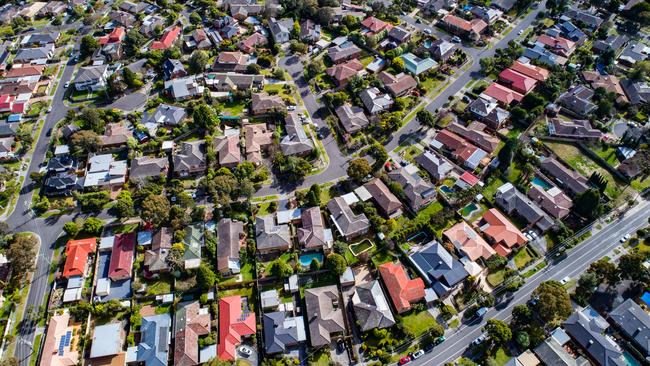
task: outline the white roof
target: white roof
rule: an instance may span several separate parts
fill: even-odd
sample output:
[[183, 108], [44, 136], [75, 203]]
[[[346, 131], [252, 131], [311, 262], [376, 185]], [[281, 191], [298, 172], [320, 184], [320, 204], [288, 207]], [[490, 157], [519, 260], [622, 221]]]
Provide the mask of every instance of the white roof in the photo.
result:
[[102, 237], [100, 240], [99, 247], [99, 251], [108, 250], [112, 250], [114, 243], [115, 237], [113, 236], [110, 236], [106, 237]]
[[354, 193], [358, 196], [360, 200], [364, 202], [367, 201], [372, 198], [372, 195], [370, 194], [365, 186], [360, 186], [354, 190]]
[[80, 287], [78, 288], [65, 290], [63, 297], [63, 302], [65, 303], [77, 301], [81, 299], [82, 295], [82, 288]]
[[105, 296], [109, 295], [110, 291], [110, 286], [111, 282], [110, 279], [106, 278], [99, 278], [97, 282], [95, 294], [99, 296]]
[[347, 205], [351, 205], [354, 203], [359, 202], [359, 199], [354, 192], [350, 192], [340, 197], [345, 201]]
[[301, 217], [301, 210], [300, 208], [296, 208], [294, 209], [279, 211], [277, 212], [276, 216], [278, 225], [285, 224], [298, 219]]
[[54, 154], [56, 156], [60, 155], [64, 155], [69, 154], [70, 150], [69, 146], [67, 145], [59, 145], [55, 147]]

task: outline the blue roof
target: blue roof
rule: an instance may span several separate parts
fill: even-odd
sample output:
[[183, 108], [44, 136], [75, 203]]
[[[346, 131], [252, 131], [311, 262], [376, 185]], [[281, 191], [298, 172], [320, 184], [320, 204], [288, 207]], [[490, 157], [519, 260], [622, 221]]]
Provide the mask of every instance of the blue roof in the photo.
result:
[[143, 317], [141, 328], [141, 342], [137, 348], [137, 362], [144, 362], [146, 366], [165, 366], [168, 364], [169, 342], [169, 337], [171, 325], [171, 316], [167, 313], [158, 315]]
[[641, 297], [641, 299], [646, 305], [650, 306], [650, 293], [646, 291]]
[[11, 123], [12, 122], [19, 122], [21, 119], [22, 115], [20, 114], [10, 114], [7, 119], [7, 122]]

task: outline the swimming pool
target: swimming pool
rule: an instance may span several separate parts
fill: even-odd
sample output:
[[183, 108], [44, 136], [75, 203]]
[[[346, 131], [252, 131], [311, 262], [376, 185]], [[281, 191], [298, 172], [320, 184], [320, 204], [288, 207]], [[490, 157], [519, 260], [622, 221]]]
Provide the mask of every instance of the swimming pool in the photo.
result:
[[628, 351], [624, 351], [623, 354], [623, 355], [628, 366], [641, 366], [640, 362], [635, 359]]
[[424, 46], [424, 47], [428, 49], [429, 48], [432, 46], [432, 41], [428, 39], [426, 41], [425, 39]]
[[552, 186], [538, 176], [535, 176], [532, 180], [531, 182], [541, 188], [545, 190], [552, 188]]
[[461, 209], [461, 212], [460, 212], [463, 217], [467, 217], [468, 216], [476, 210], [478, 209], [478, 206], [474, 203], [470, 203]]
[[311, 253], [307, 254], [304, 254], [299, 257], [299, 261], [302, 267], [309, 267], [314, 258], [315, 259], [321, 264], [323, 263], [323, 254], [319, 253]]
[[454, 189], [449, 187], [446, 185], [441, 185], [440, 187], [440, 191], [447, 194], [455, 192], [454, 191]]

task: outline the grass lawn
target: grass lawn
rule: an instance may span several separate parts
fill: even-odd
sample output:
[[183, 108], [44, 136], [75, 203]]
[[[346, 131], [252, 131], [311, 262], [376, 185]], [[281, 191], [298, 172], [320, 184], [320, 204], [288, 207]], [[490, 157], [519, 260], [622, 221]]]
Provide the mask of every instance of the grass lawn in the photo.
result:
[[590, 147], [591, 150], [613, 167], [615, 167], [619, 164], [618, 160], [616, 156], [616, 148], [609, 146], [604, 147], [600, 144], [596, 144]]
[[265, 202], [257, 204], [259, 209], [258, 208], [257, 216], [261, 216], [266, 215], [272, 213], [269, 209], [271, 202]]
[[284, 99], [289, 99], [293, 101], [293, 104], [295, 104], [295, 99], [292, 94], [287, 92], [284, 87], [286, 85], [290, 85], [288, 84], [268, 84], [264, 86], [264, 91], [269, 93], [270, 94], [276, 94], [283, 98]]
[[434, 90], [443, 82], [434, 77], [432, 77], [421, 81], [421, 84], [424, 90], [428, 93]]
[[631, 187], [637, 191], [642, 191], [650, 186], [650, 178], [637, 178], [630, 183]]
[[223, 115], [236, 116], [240, 116], [244, 113], [243, 112], [246, 107], [245, 103], [244, 103], [240, 101], [236, 102], [232, 101], [228, 101], [226, 102], [221, 104], [222, 112]]
[[365, 57], [364, 57], [361, 59], [360, 60], [364, 67], [366, 67], [374, 60], [374, 56], [373, 55], [369, 55]]
[[460, 324], [460, 320], [457, 318], [455, 318], [448, 324], [450, 328], [457, 328]]
[[372, 261], [376, 264], [374, 265], [380, 265], [384, 263], [391, 262], [392, 262], [398, 259], [396, 257], [387, 251], [386, 250], [382, 250], [371, 254]]
[[524, 268], [527, 264], [533, 260], [535, 256], [534, 255], [528, 247], [525, 247], [520, 250], [519, 251], [514, 257], [515, 264], [518, 269]]
[[[242, 281], [252, 281], [255, 268], [253, 264], [249, 262], [247, 262], [241, 267], [241, 271]], [[238, 276], [234, 276], [226, 279], [220, 282], [222, 284], [229, 284], [236, 283], [238, 278]]]
[[352, 244], [349, 247], [353, 255], [359, 255], [359, 254], [368, 250], [374, 246], [374, 245], [369, 239], [365, 239], [360, 242]]
[[234, 296], [238, 295], [243, 297], [247, 297], [249, 299], [248, 304], [252, 311], [254, 311], [255, 303], [252, 298], [253, 292], [253, 287], [246, 287], [244, 288], [240, 288], [225, 290], [218, 290], [219, 298], [222, 298], [230, 296]]
[[171, 292], [171, 279], [165, 277], [161, 277], [160, 279], [155, 282], [151, 283], [147, 283], [146, 293], [148, 296], [152, 296], [164, 294], [167, 294]]
[[487, 200], [491, 202], [493, 202], [493, 198], [495, 194], [497, 189], [502, 185], [505, 183], [499, 178], [496, 178], [489, 184], [485, 186], [482, 193]]
[[349, 265], [351, 266], [359, 262], [359, 261], [356, 257], [351, 251], [349, 246], [347, 246], [344, 255], [344, 257]]
[[330, 358], [328, 353], [326, 352], [319, 352], [321, 353], [316, 356], [315, 356], [313, 361], [310, 361], [310, 365], [317, 366], [329, 366]]
[[528, 278], [532, 276], [539, 271], [545, 267], [546, 267], [547, 263], [548, 262], [544, 261], [540, 263], [532, 269], [524, 273], [523, 276], [524, 278]]
[[424, 311], [417, 313], [413, 312], [407, 315], [402, 316], [402, 322], [405, 330], [407, 330], [413, 334], [417, 337], [423, 334], [436, 324], [436, 320], [431, 316], [428, 311]]
[[606, 170], [581, 152], [576, 146], [569, 144], [553, 142], [546, 142], [546, 145], [568, 164], [584, 176], [588, 178], [593, 172], [599, 172], [608, 182], [605, 192], [610, 198], [615, 199], [621, 194], [624, 188], [624, 184], [618, 181]]
[[45, 106], [45, 103], [43, 102], [38, 101], [31, 104], [27, 113], [28, 118], [29, 117], [37, 117]]
[[503, 270], [499, 270], [499, 271], [492, 273], [491, 273], [487, 276], [487, 280], [490, 285], [494, 287], [502, 283], [504, 280], [505, 271]]
[[506, 364], [512, 357], [508, 355], [507, 351], [502, 348], [499, 348], [494, 356], [497, 365], [501, 366]]
[[[37, 350], [40, 349], [40, 345], [43, 335], [44, 334], [38, 334], [37, 336], [36, 334], [33, 344], [33, 349]], [[30, 362], [30, 366], [32, 366], [36, 365], [37, 357], [31, 357]]]
[[401, 156], [406, 160], [412, 163], [414, 163], [414, 161], [415, 157], [421, 154], [422, 150], [416, 145], [411, 145], [406, 148], [401, 152]]

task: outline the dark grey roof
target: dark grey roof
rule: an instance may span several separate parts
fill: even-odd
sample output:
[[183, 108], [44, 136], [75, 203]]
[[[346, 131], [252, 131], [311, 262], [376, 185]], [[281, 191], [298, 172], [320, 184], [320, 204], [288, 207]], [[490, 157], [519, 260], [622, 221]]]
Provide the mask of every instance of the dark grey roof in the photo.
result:
[[285, 119], [285, 126], [286, 136], [283, 137], [280, 143], [280, 146], [284, 154], [289, 155], [302, 155], [311, 152], [314, 148], [313, 142], [307, 135], [303, 127], [301, 122], [296, 113], [288, 113]]
[[516, 0], [492, 0], [491, 5], [504, 11], [508, 11], [512, 9], [514, 6], [516, 2]]
[[162, 174], [166, 173], [169, 166], [169, 161], [168, 157], [154, 158], [144, 156], [142, 157], [138, 157], [133, 159], [131, 163], [131, 167], [129, 175], [130, 179], [153, 177], [159, 176]]
[[636, 345], [640, 348], [646, 356], [650, 355], [650, 315], [631, 299], [627, 299], [627, 300], [610, 312], [609, 316], [617, 326], [621, 329], [625, 336], [633, 340]]
[[568, 9], [563, 13], [563, 17], [584, 23], [584, 24], [593, 29], [598, 28], [604, 21], [603, 19], [595, 15], [580, 9]]
[[582, 85], [578, 85], [563, 93], [558, 99], [559, 105], [580, 116], [585, 116], [594, 111], [598, 107], [590, 101], [594, 94], [594, 91]]
[[620, 83], [631, 104], [635, 105], [639, 104], [646, 103], [650, 100], [650, 83], [643, 81], [635, 81], [627, 79], [623, 79]]
[[103, 76], [107, 69], [107, 65], [100, 65], [98, 66], [88, 66], [80, 68], [75, 77], [73, 82], [75, 83], [94, 82], [99, 81]]
[[285, 248], [291, 246], [291, 240], [289, 226], [285, 224], [283, 225], [276, 225], [273, 215], [268, 215], [264, 216], [257, 216], [255, 224], [255, 229], [257, 240], [257, 248], [263, 250], [272, 250]]
[[141, 333], [141, 340], [137, 347], [136, 354], [137, 361], [144, 362], [146, 366], [166, 366], [168, 362], [171, 321], [171, 316], [167, 313], [158, 315], [148, 316], [142, 318]]
[[265, 350], [267, 354], [273, 354], [287, 351], [288, 348], [296, 345], [306, 340], [305, 324], [303, 317], [287, 317], [285, 312], [272, 312], [270, 313], [265, 313], [263, 317], [263, 325]]
[[376, 328], [380, 329], [395, 325], [395, 321], [391, 310], [385, 295], [378, 280], [373, 281], [359, 285], [352, 297], [352, 302], [357, 320], [362, 331], [368, 331]]
[[388, 33], [388, 36], [395, 40], [399, 42], [403, 42], [407, 40], [410, 37], [411, 33], [402, 27], [396, 26], [397, 27], [393, 27]]
[[44, 44], [55, 43], [58, 38], [59, 38], [60, 34], [59, 32], [53, 32], [49, 33], [36, 33], [32, 34], [27, 38], [20, 43], [28, 45], [39, 44]]
[[469, 275], [460, 261], [452, 256], [441, 244], [436, 241], [432, 241], [410, 256], [410, 259], [427, 283], [431, 285], [439, 296], [445, 296], [451, 289], [462, 281]]
[[423, 207], [430, 203], [436, 195], [436, 191], [435, 187], [421, 177], [417, 169], [412, 165], [408, 168], [401, 167], [392, 171], [388, 174], [389, 178], [401, 185], [405, 196], [406, 196], [409, 206], [412, 210], [417, 212]]
[[594, 49], [600, 52], [603, 52], [610, 49], [617, 52], [630, 40], [626, 35], [610, 35], [604, 40], [596, 40], [593, 45]]
[[47, 169], [49, 171], [61, 172], [70, 170], [75, 169], [77, 165], [75, 159], [69, 156], [56, 156], [51, 158], [48, 162]]
[[586, 351], [590, 358], [602, 366], [626, 366], [628, 365], [619, 346], [614, 341], [612, 338], [604, 334], [608, 326], [607, 322], [594, 310], [590, 307], [586, 308], [573, 314], [564, 322], [563, 327], [572, 338], [576, 342]]
[[543, 364], [547, 366], [586, 366], [590, 364], [583, 358], [575, 359], [556, 341], [551, 337], [546, 340], [534, 349], [534, 353]]
[[424, 153], [415, 158], [415, 161], [433, 177], [434, 179], [439, 180], [443, 179], [449, 172], [453, 170], [452, 165], [444, 158], [434, 153], [426, 151]]
[[510, 215], [514, 213], [524, 218], [529, 224], [537, 226], [540, 230], [545, 231], [553, 226], [553, 221], [538, 205], [508, 182], [498, 188], [494, 197], [497, 205], [503, 209], [506, 213]]
[[16, 132], [12, 126], [8, 124], [0, 124], [0, 137], [4, 137], [15, 136], [16, 134]]
[[328, 202], [327, 206], [331, 216], [330, 216], [341, 235], [348, 237], [355, 236], [367, 232], [370, 227], [370, 223], [367, 217], [362, 213], [358, 215], [355, 214], [350, 207], [342, 197], [335, 197]]
[[76, 174], [64, 173], [60, 173], [50, 176], [45, 183], [46, 189], [52, 191], [63, 191], [78, 187], [77, 186], [78, 181], [78, 177]]
[[53, 53], [54, 46], [50, 44], [50, 45], [42, 47], [36, 48], [24, 48], [19, 50], [14, 58], [14, 62], [24, 61], [28, 62], [33, 60], [44, 59], [49, 59], [51, 51]]
[[181, 61], [180, 60], [172, 59], [166, 59], [164, 63], [163, 64], [163, 72], [165, 75], [165, 77], [169, 79], [173, 74], [178, 73], [184, 73], [186, 72], [184, 67]]

